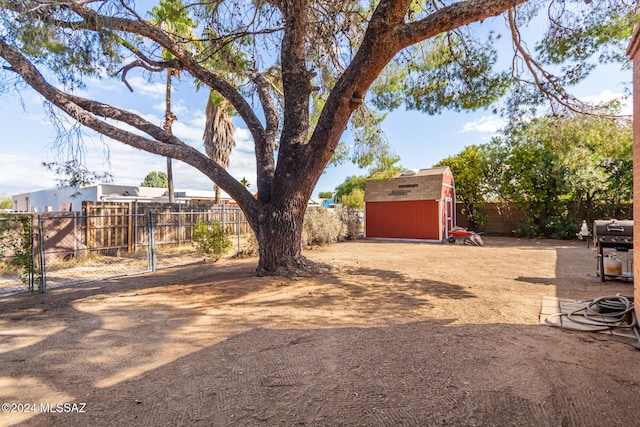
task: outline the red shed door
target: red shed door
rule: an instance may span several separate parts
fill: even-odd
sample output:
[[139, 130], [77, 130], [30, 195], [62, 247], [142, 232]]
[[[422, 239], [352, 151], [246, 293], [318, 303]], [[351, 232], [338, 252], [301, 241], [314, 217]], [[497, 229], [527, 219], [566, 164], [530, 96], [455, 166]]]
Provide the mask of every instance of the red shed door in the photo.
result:
[[366, 235], [370, 238], [396, 238], [411, 239], [440, 240], [439, 231], [439, 209], [438, 202], [434, 200], [416, 201], [374, 202], [366, 202]]

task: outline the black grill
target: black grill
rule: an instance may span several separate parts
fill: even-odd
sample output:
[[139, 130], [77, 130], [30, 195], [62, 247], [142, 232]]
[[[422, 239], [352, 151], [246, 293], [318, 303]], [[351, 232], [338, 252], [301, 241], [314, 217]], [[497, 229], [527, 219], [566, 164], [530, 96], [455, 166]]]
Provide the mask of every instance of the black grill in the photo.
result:
[[[604, 248], [610, 248], [622, 252], [627, 252], [633, 248], [633, 220], [613, 220], [598, 220], [594, 221], [593, 230], [594, 241], [598, 251], [598, 271], [601, 281], [605, 281], [605, 276], [609, 276], [604, 273]], [[626, 279], [630, 276], [624, 276]]]
[[633, 247], [633, 220], [617, 220], [598, 220], [594, 221], [593, 230], [594, 240], [597, 246], [619, 248], [622, 250], [626, 249], [627, 250]]

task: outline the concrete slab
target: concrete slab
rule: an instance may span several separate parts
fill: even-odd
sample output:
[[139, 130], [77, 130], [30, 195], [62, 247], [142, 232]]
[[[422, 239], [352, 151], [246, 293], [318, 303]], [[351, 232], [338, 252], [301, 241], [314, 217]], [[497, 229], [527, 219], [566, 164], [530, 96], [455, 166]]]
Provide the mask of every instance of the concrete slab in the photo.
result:
[[608, 319], [604, 316], [599, 319], [597, 315], [592, 314], [588, 317], [584, 316], [584, 310], [592, 300], [580, 301], [547, 296], [543, 297], [540, 316], [540, 324], [568, 329], [577, 331], [606, 333], [606, 334], [636, 338], [634, 331], [630, 328], [610, 326], [604, 322]]

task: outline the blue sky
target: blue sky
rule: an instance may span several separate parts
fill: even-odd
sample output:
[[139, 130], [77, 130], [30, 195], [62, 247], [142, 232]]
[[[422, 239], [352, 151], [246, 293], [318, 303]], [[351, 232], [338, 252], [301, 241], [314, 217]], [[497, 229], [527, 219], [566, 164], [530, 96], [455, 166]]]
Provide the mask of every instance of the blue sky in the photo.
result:
[[[0, 159], [0, 193], [9, 195], [53, 187], [57, 184], [54, 174], [41, 166], [41, 162], [56, 160], [55, 129], [48, 120], [40, 96], [30, 89], [23, 89], [20, 94], [4, 94], [0, 100], [0, 128], [2, 132]], [[465, 146], [487, 142], [502, 125], [501, 119], [486, 110], [467, 113], [445, 112], [434, 117], [416, 111], [395, 111], [389, 114], [383, 128], [391, 145], [401, 159], [400, 164], [407, 169], [428, 168], [444, 158], [459, 153]], [[139, 185], [149, 171], [165, 171], [166, 163], [164, 158], [144, 153], [114, 141], [102, 138], [89, 131], [84, 135], [86, 161], [91, 170], [111, 172], [115, 184]], [[78, 94], [133, 110], [154, 123], [161, 124], [164, 112], [164, 78], [157, 77], [152, 82], [139, 75], [128, 79], [134, 90], [133, 94], [118, 80], [90, 81], [86, 89]], [[202, 133], [206, 92], [193, 94], [191, 85], [174, 81], [173, 109], [178, 118], [173, 127], [174, 134], [194, 146], [202, 148]], [[573, 93], [583, 100], [608, 100], [614, 97], [623, 97], [624, 85], [632, 80], [631, 71], [620, 71], [619, 66], [604, 66], [599, 68], [583, 83]], [[255, 162], [250, 134], [241, 122], [236, 120], [236, 147], [230, 161], [229, 172], [238, 179], [246, 177], [250, 183], [255, 183]], [[198, 171], [180, 162], [174, 161], [174, 179], [176, 189], [210, 190], [213, 184]], [[348, 176], [367, 173], [350, 164], [327, 169], [317, 184], [314, 196], [320, 191], [331, 191]], [[631, 114], [631, 104], [628, 99], [623, 113]], [[343, 140], [349, 143], [349, 135], [345, 133]], [[508, 58], [512, 52], [500, 52]]]

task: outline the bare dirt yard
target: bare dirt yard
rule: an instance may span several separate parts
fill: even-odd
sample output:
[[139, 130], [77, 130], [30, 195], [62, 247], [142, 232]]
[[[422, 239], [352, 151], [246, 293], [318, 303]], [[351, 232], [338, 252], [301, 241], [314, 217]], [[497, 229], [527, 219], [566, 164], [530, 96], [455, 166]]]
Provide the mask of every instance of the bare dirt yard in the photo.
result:
[[619, 293], [633, 295], [632, 283], [613, 281], [601, 283], [596, 274], [596, 252], [583, 242], [486, 238], [486, 247], [364, 241], [342, 243], [305, 252], [307, 258], [332, 265], [333, 269], [311, 278], [253, 277], [256, 259], [231, 260], [169, 269], [155, 273], [48, 291], [41, 295], [17, 295], [0, 299], [0, 402], [4, 402], [0, 425], [121, 426], [305, 426], [624, 426], [640, 424], [640, 357], [635, 339], [597, 333], [568, 331], [539, 324], [542, 297], [589, 299]]

